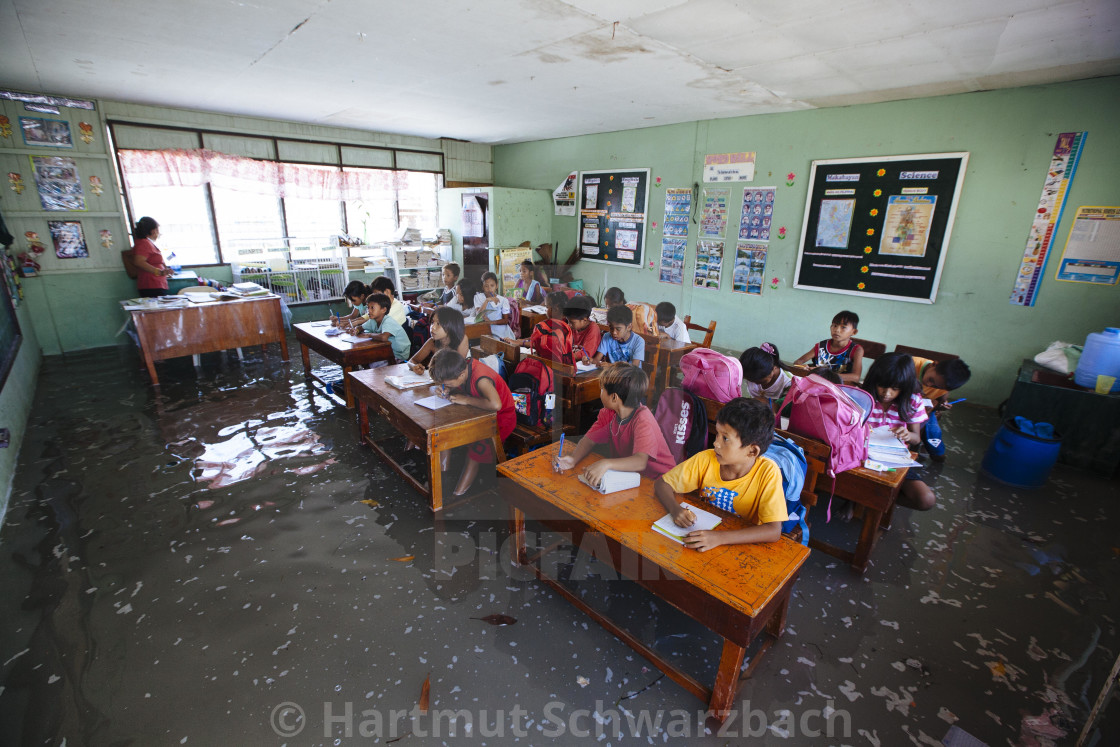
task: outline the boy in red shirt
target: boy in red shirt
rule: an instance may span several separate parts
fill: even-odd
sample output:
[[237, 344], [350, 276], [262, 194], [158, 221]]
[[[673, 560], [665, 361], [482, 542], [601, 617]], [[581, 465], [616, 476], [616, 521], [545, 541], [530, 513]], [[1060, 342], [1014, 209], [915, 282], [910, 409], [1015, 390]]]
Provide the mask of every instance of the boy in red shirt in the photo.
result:
[[587, 364], [596, 353], [598, 349], [602, 333], [599, 325], [591, 320], [592, 300], [587, 296], [577, 296], [569, 301], [564, 311], [567, 320], [573, 334], [572, 342], [573, 354], [574, 359]]
[[616, 363], [604, 368], [600, 375], [602, 408], [595, 423], [570, 453], [558, 459], [555, 466], [558, 471], [566, 471], [572, 468], [591, 452], [596, 445], [610, 443], [610, 458], [597, 461], [584, 469], [583, 476], [591, 485], [598, 485], [606, 470], [637, 472], [650, 479], [656, 479], [676, 465], [653, 413], [641, 401], [648, 387], [648, 375], [639, 367], [624, 363]]

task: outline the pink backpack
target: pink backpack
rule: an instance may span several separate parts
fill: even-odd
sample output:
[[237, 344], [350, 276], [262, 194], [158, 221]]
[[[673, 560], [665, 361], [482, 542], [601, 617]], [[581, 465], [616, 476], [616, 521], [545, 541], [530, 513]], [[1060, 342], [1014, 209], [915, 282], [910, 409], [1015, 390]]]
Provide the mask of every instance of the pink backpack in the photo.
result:
[[680, 368], [683, 375], [683, 389], [702, 397], [725, 403], [742, 396], [742, 367], [740, 361], [707, 348], [698, 348], [685, 353], [680, 362]]
[[868, 428], [865, 424], [866, 416], [862, 409], [838, 386], [816, 375], [801, 378], [795, 376], [778, 411], [783, 410], [788, 402], [792, 404], [788, 430], [794, 433], [822, 441], [830, 445], [831, 453], [828, 474], [835, 479], [836, 474], [862, 465], [867, 456]]

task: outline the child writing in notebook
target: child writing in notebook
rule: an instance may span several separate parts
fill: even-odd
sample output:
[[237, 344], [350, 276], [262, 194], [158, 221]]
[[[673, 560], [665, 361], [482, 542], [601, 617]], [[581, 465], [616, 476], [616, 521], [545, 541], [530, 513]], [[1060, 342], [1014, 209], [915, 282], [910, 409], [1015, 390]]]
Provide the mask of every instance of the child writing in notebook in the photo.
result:
[[417, 374], [421, 374], [426, 370], [424, 364], [437, 350], [448, 349], [456, 351], [464, 358], [469, 358], [469, 344], [462, 315], [458, 310], [446, 306], [435, 309], [432, 314], [430, 326], [430, 337], [408, 362], [410, 369]]
[[482, 275], [482, 283], [485, 300], [482, 305], [482, 315], [486, 321], [491, 322], [490, 327], [491, 334], [500, 339], [512, 339], [514, 335], [510, 325], [510, 303], [509, 299], [498, 294], [498, 276], [492, 272], [487, 272]]
[[[911, 356], [901, 353], [889, 353], [875, 360], [861, 387], [875, 399], [875, 404], [866, 424], [871, 428], [887, 427], [904, 445], [913, 446], [920, 442], [920, 424], [928, 419], [922, 403], [921, 389]], [[898, 504], [917, 510], [928, 510], [936, 504], [936, 496], [925, 482], [922, 467], [909, 467], [897, 500]]]
[[723, 510], [739, 515], [754, 525], [740, 530], [711, 530], [690, 532], [683, 540], [686, 546], [703, 552], [723, 544], [742, 544], [777, 541], [781, 535], [782, 524], [788, 517], [780, 469], [776, 463], [762, 456], [771, 443], [774, 433], [774, 416], [770, 408], [759, 401], [740, 397], [728, 402], [718, 413], [713, 448], [699, 453], [670, 470], [655, 483], [655, 495], [678, 527], [687, 528], [696, 522], [695, 514], [680, 504], [680, 495], [699, 491], [699, 497]]
[[599, 444], [610, 444], [610, 458], [597, 461], [583, 470], [583, 478], [592, 485], [598, 485], [607, 470], [641, 472], [644, 477], [656, 479], [674, 466], [672, 457], [659, 425], [651, 411], [642, 401], [648, 387], [648, 376], [641, 368], [624, 363], [614, 363], [600, 372], [600, 399], [603, 406], [595, 423], [573, 449], [556, 460], [555, 468], [562, 472], [573, 468]]
[[601, 340], [602, 334], [598, 324], [591, 320], [592, 302], [590, 296], [578, 296], [568, 301], [564, 311], [566, 320], [572, 330], [572, 347], [574, 359], [583, 363], [588, 364], [597, 351]]
[[481, 311], [486, 299], [485, 295], [477, 289], [473, 281], [467, 278], [461, 278], [454, 288], [455, 299], [447, 305], [460, 311], [465, 320], [472, 322], [476, 319]]
[[[497, 413], [497, 425], [499, 438], [504, 441], [512, 432], [516, 424], [516, 413], [513, 398], [505, 381], [491, 368], [481, 361], [466, 359], [453, 350], [443, 349], [434, 354], [430, 370], [433, 381], [441, 386], [441, 394], [454, 403], [468, 405]], [[495, 463], [495, 455], [492, 443], [489, 439], [476, 442], [468, 446], [468, 461], [454, 491], [454, 496], [462, 496], [468, 491], [478, 475], [479, 464]], [[445, 451], [442, 455], [441, 468], [446, 471], [449, 461], [449, 453]]]
[[517, 341], [519, 345], [531, 347], [535, 355], [543, 355], [547, 352], [542, 344], [543, 338], [558, 337], [563, 339], [558, 342], [559, 353], [564, 356], [563, 362], [570, 363], [572, 333], [571, 328], [564, 319], [564, 311], [568, 300], [566, 294], [558, 291], [549, 294], [546, 299], [546, 305], [548, 312], [548, 317], [535, 325], [529, 338], [521, 339]]
[[607, 318], [610, 334], [602, 338], [598, 349], [592, 359], [594, 363], [601, 365], [618, 362], [634, 363], [644, 361], [645, 351], [645, 340], [633, 331], [633, 313], [627, 305], [617, 305], [608, 310]]
[[800, 365], [808, 362], [811, 369], [827, 369], [837, 372], [844, 383], [859, 383], [862, 372], [863, 348], [852, 339], [858, 332], [859, 316], [853, 312], [845, 310], [835, 315], [832, 321], [829, 339], [823, 340], [795, 361], [794, 365]]
[[773, 343], [765, 342], [758, 347], [749, 348], [742, 353], [739, 359], [743, 370], [743, 375], [746, 382], [746, 396], [759, 400], [772, 406], [776, 403], [780, 405], [781, 401], [793, 380], [793, 376], [780, 360], [778, 349]]
[[925, 398], [931, 401], [932, 407], [927, 409], [928, 420], [921, 428], [921, 441], [933, 461], [942, 462], [945, 458], [945, 447], [942, 437], [942, 431], [936, 416], [937, 412], [950, 410], [953, 406], [947, 401], [949, 392], [962, 386], [970, 380], [971, 372], [969, 366], [957, 358], [938, 361], [914, 356], [915, 369]]
[[407, 360], [410, 349], [410, 341], [408, 335], [401, 324], [388, 315], [393, 301], [386, 295], [379, 293], [374, 293], [366, 297], [367, 311], [370, 319], [362, 325], [359, 337], [370, 337], [377, 340], [391, 342], [395, 359], [402, 362]]
[[655, 310], [657, 321], [657, 333], [663, 339], [669, 339], [685, 343], [691, 342], [685, 322], [676, 316], [676, 307], [671, 302], [663, 301], [656, 305]]
[[392, 300], [392, 305], [388, 316], [396, 321], [404, 327], [407, 323], [407, 310], [404, 304], [398, 299], [395, 286], [392, 280], [383, 276], [379, 276], [370, 283], [370, 287], [372, 292], [385, 294]]
[[351, 311], [348, 315], [341, 317], [331, 315], [331, 326], [338, 326], [346, 329], [359, 326], [366, 321], [365, 299], [372, 291], [368, 286], [360, 281], [355, 280], [350, 282], [346, 287], [343, 294], [347, 304], [351, 307]]

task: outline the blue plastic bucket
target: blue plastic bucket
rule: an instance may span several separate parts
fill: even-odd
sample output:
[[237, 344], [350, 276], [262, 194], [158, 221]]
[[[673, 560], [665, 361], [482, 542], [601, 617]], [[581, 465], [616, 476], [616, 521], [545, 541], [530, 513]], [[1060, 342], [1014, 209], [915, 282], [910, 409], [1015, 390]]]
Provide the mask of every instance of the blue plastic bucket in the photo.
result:
[[1061, 436], [1055, 431], [1052, 439], [1022, 432], [1016, 427], [1014, 421], [1007, 420], [991, 442], [981, 464], [981, 472], [998, 481], [1015, 487], [1036, 488], [1045, 484], [1058, 457], [1061, 444]]

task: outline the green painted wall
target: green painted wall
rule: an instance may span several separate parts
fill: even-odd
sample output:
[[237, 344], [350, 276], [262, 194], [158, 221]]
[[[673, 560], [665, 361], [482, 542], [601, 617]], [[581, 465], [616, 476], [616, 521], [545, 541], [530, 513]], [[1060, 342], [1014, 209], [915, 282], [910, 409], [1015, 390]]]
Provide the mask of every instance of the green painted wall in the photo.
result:
[[[586, 262], [574, 271], [593, 293], [618, 284], [631, 300], [674, 302], [681, 316], [691, 313], [696, 321], [718, 320], [715, 345], [737, 352], [768, 339], [778, 345], [784, 359], [793, 360], [825, 336], [833, 313], [849, 307], [861, 316], [860, 336], [892, 346], [899, 343], [957, 353], [973, 367], [973, 379], [961, 392], [972, 401], [994, 406], [1008, 396], [1020, 361], [1059, 339], [1081, 343], [1089, 332], [1120, 324], [1120, 288], [1056, 282], [1052, 277], [1078, 205], [1120, 205], [1120, 77], [880, 104], [717, 120], [494, 147], [494, 182], [501, 186], [554, 189], [571, 170], [649, 167], [662, 184], [650, 191], [650, 220], [662, 224], [665, 188], [688, 187], [701, 180], [705, 154], [757, 151], [755, 186], [779, 185], [773, 225], [788, 227], [786, 240], [771, 240], [766, 275], [782, 281], [776, 291], [765, 285], [762, 297], [733, 294], [730, 289], [731, 250], [725, 252], [723, 287], [717, 292], [688, 286], [694, 256], [686, 260], [684, 287], [658, 283], [656, 271], [618, 268]], [[810, 162], [815, 159], [928, 153], [970, 151], [969, 166], [936, 302], [931, 306], [792, 289], [792, 280], [804, 210]], [[1089, 131], [1037, 304], [1032, 308], [1012, 307], [1008, 301], [1058, 132]], [[565, 258], [576, 244], [576, 217], [552, 217], [552, 241]], [[645, 264], [658, 257], [661, 233], [650, 230]], [[728, 223], [737, 226], [740, 208], [734, 205]], [[785, 186], [787, 172], [798, 175], [793, 187]], [[689, 252], [694, 251], [695, 225], [689, 238]], [[742, 187], [730, 197], [741, 199]]]
[[9, 503], [11, 487], [21, 446], [25, 435], [28, 417], [35, 393], [38, 373], [42, 358], [40, 347], [31, 320], [32, 308], [24, 302], [17, 310], [17, 316], [23, 336], [23, 340], [12, 368], [0, 394], [0, 427], [11, 429], [10, 447], [0, 450], [0, 522], [2, 522]]

